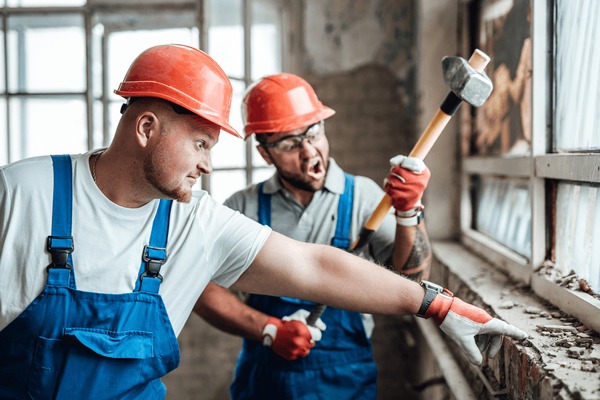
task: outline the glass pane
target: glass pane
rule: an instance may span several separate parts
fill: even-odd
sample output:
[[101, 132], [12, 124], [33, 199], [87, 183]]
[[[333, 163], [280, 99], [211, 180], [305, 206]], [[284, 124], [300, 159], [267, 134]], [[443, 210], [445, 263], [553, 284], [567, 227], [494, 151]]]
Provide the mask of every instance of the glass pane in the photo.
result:
[[208, 53], [213, 57], [229, 76], [240, 78], [244, 78], [244, 35], [241, 0], [210, 0], [209, 5], [210, 14], [209, 16], [208, 39]]
[[119, 121], [121, 116], [120, 110], [122, 105], [124, 101], [122, 100], [117, 102], [110, 102], [108, 109], [108, 114], [107, 119], [109, 122], [108, 130], [106, 132], [107, 137], [105, 139], [104, 146], [106, 146], [111, 142], [117, 127]]
[[527, 183], [522, 181], [483, 177], [475, 185], [476, 190], [475, 197], [475, 229], [524, 256], [529, 257], [531, 244], [531, 217], [529, 195]]
[[571, 184], [567, 183], [558, 183], [556, 214], [555, 251], [556, 265], [565, 276], [574, 272], [581, 278], [587, 280], [590, 287], [599, 293], [600, 281], [600, 207], [600, 191], [597, 186]]
[[[219, 138], [219, 143], [212, 149], [212, 158], [213, 168], [236, 167], [243, 168], [246, 164], [246, 157], [245, 152], [246, 144], [243, 140], [221, 130]], [[233, 96], [230, 117], [230, 122], [243, 136], [243, 127], [241, 119], [241, 114], [240, 107], [244, 89], [244, 83], [237, 80], [232, 80], [233, 92]]]
[[241, 105], [244, 93], [245, 93], [245, 86], [244, 82], [236, 79], [230, 79], [233, 87], [233, 95], [231, 108], [229, 120], [231, 125], [242, 135], [244, 135], [243, 128], [243, 124], [241, 114]]
[[251, 61], [252, 81], [256, 80], [265, 75], [281, 72], [281, 43], [282, 35], [278, 8], [270, 2], [252, 2], [251, 48]]
[[8, 21], [8, 54], [9, 90], [13, 92], [84, 92], [86, 88], [85, 69], [86, 69], [84, 20], [82, 14], [54, 14], [52, 15], [27, 15], [9, 16]]
[[258, 183], [266, 180], [270, 178], [275, 172], [275, 168], [273, 167], [270, 167], [266, 168], [253, 169], [252, 179], [252, 183]]
[[104, 147], [103, 134], [103, 125], [104, 127], [102, 103], [96, 100], [93, 104], [93, 110], [94, 116], [93, 120], [94, 124], [93, 129], [93, 148]]
[[5, 69], [5, 62], [4, 53], [5, 55], [4, 46], [4, 19], [0, 19], [0, 93], [6, 92]]
[[8, 142], [7, 129], [6, 106], [6, 100], [4, 97], [0, 97], [0, 165], [8, 164]]
[[596, 0], [558, 0], [556, 10], [557, 20], [556, 24], [555, 85], [556, 100], [554, 117], [555, 123], [554, 150], [559, 151], [600, 149], [600, 111], [600, 53], [597, 48], [600, 41], [600, 2]]
[[245, 172], [242, 170], [236, 170], [234, 171], [216, 171], [211, 174], [211, 196], [221, 203], [234, 193], [242, 189], [246, 186], [245, 179]]
[[212, 164], [214, 169], [229, 167], [238, 167], [242, 168], [246, 165], [245, 148], [245, 142], [241, 139], [234, 136], [226, 132], [222, 131], [219, 137], [219, 143], [211, 150]]
[[[110, 95], [112, 100], [122, 101], [121, 97], [114, 94], [113, 90], [117, 89], [119, 85], [122, 81], [130, 65], [141, 52], [152, 46], [163, 44], [177, 43], [192, 46], [198, 48], [198, 30], [195, 28], [184, 28], [146, 30], [124, 31], [111, 33], [108, 37], [108, 47], [106, 64], [107, 84], [106, 92]], [[141, 18], [141, 16], [136, 16], [136, 18]]]
[[481, 30], [479, 47], [492, 58], [485, 71], [495, 84], [490, 98], [477, 111], [476, 125], [469, 140], [472, 155], [522, 155], [530, 153], [531, 137], [531, 85], [532, 59], [530, 25], [531, 9], [529, 0], [515, 0], [510, 2], [502, 1], [487, 1], [482, 9], [481, 16]]
[[11, 161], [34, 156], [50, 154], [80, 153], [87, 150], [87, 135], [85, 99], [82, 97], [70, 99], [12, 98], [9, 104], [9, 109], [11, 121], [10, 131], [11, 155]]
[[6, 5], [10, 7], [38, 7], [61, 6], [81, 6], [85, 4], [87, 0], [6, 0]]

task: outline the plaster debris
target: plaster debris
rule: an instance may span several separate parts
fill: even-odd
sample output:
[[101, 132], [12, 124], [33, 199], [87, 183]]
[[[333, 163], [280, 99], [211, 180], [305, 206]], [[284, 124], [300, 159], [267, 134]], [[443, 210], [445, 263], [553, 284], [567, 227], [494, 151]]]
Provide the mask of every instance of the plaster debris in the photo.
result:
[[537, 326], [538, 330], [548, 331], [555, 332], [559, 331], [560, 332], [571, 332], [576, 333], [577, 329], [576, 328], [572, 326], [558, 325], [539, 325]]
[[585, 349], [581, 347], [572, 347], [567, 350], [567, 355], [572, 358], [578, 358], [585, 353]]
[[537, 314], [539, 315], [542, 310], [541, 309], [537, 307], [530, 306], [525, 309], [525, 313], [530, 314]]
[[600, 299], [600, 294], [595, 292], [594, 288], [591, 287], [586, 279], [582, 278], [573, 270], [568, 271], [566, 274], [558, 269], [553, 262], [546, 260], [535, 270], [540, 274], [546, 276], [552, 280], [561, 287], [565, 287], [571, 290], [583, 292], [588, 294], [596, 299]]
[[543, 369], [547, 371], [553, 371], [561, 367], [560, 364], [556, 363], [548, 363], [543, 366]]
[[505, 309], [511, 309], [516, 305], [511, 301], [504, 301], [500, 306], [500, 308]]

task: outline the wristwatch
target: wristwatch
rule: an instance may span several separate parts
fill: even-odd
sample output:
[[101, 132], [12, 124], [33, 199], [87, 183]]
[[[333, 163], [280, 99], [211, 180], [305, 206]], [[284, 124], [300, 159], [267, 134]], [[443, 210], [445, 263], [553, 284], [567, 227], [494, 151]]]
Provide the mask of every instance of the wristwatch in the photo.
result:
[[443, 287], [430, 281], [422, 280], [419, 284], [424, 288], [425, 292], [423, 300], [421, 305], [418, 311], [415, 315], [418, 317], [425, 318], [425, 315], [428, 309], [435, 297], [439, 294], [449, 296], [446, 292]]

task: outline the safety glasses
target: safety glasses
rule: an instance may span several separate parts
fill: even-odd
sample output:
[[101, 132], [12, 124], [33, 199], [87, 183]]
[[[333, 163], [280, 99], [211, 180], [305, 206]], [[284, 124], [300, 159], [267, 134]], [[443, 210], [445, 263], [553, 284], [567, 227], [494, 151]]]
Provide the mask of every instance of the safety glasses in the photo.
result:
[[296, 135], [292, 135], [286, 136], [273, 143], [261, 143], [260, 146], [270, 149], [274, 149], [281, 152], [288, 153], [296, 151], [301, 147], [304, 140], [307, 140], [311, 144], [315, 144], [322, 139], [324, 131], [324, 125], [323, 120], [308, 127], [303, 133]]

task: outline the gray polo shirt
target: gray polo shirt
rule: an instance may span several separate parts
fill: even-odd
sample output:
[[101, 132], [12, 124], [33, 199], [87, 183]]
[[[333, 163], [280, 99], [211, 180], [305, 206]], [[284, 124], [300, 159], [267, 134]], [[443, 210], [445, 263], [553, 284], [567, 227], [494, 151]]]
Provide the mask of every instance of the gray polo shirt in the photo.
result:
[[[339, 198], [344, 191], [345, 181], [344, 172], [331, 157], [324, 187], [315, 193], [309, 205], [305, 207], [298, 203], [290, 192], [281, 185], [276, 173], [266, 181], [263, 189], [265, 193], [271, 194], [271, 219], [272, 229], [282, 234], [300, 241], [323, 244], [330, 244], [336, 229]], [[356, 176], [355, 181], [350, 243], [354, 242], [362, 227], [379, 203], [384, 194], [383, 190], [371, 179], [361, 176]], [[383, 265], [390, 260], [394, 244], [396, 225], [395, 217], [391, 209], [379, 228], [373, 235], [366, 249], [361, 250], [362, 255]], [[253, 219], [258, 222], [258, 184], [254, 184], [234, 194], [223, 203]], [[370, 339], [374, 326], [373, 316], [369, 314], [362, 314], [366, 334]], [[239, 294], [244, 298], [245, 294]]]
[[[340, 196], [343, 192], [345, 184], [344, 172], [331, 157], [326, 178], [324, 188], [316, 192], [308, 207], [304, 207], [296, 201], [292, 194], [281, 185], [276, 173], [265, 182], [264, 192], [272, 195], [271, 204], [272, 209], [271, 218], [273, 230], [299, 241], [323, 244], [330, 244], [335, 232], [337, 220], [337, 210]], [[383, 190], [371, 179], [361, 176], [355, 176], [354, 203], [352, 213], [351, 234], [350, 239], [351, 243], [355, 240], [364, 224], [380, 201], [384, 194]], [[373, 235], [364, 255], [381, 264], [388, 262], [393, 250], [396, 226], [393, 210], [390, 210], [379, 228]], [[239, 211], [254, 220], [258, 222], [258, 184], [254, 184], [232, 195], [224, 204], [233, 209]]]

